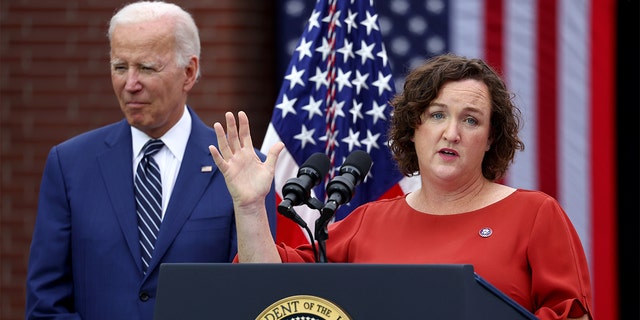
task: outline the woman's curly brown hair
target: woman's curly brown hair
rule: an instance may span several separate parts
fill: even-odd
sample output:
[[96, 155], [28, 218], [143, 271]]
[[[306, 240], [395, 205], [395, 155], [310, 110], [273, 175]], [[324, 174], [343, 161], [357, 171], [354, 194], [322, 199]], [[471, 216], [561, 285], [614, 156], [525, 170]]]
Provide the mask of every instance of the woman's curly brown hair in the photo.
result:
[[419, 170], [418, 160], [413, 139], [416, 129], [421, 123], [421, 116], [426, 109], [438, 95], [443, 85], [449, 82], [470, 79], [479, 80], [487, 85], [491, 99], [490, 134], [492, 141], [490, 150], [485, 153], [482, 165], [483, 176], [492, 181], [503, 177], [514, 158], [516, 150], [524, 150], [524, 144], [518, 137], [521, 120], [521, 112], [512, 101], [513, 94], [508, 91], [503, 80], [493, 69], [480, 59], [472, 59], [452, 54], [444, 54], [430, 59], [409, 73], [405, 80], [404, 89], [402, 93], [395, 96], [391, 103], [394, 108], [389, 132], [389, 146], [401, 172], [407, 176], [417, 175]]

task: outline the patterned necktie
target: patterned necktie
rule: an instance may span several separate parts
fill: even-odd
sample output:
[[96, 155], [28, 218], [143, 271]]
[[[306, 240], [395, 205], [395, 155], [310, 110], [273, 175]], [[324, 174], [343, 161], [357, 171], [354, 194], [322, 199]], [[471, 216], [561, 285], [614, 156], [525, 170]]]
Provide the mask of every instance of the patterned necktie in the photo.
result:
[[150, 139], [143, 147], [143, 157], [138, 166], [136, 172], [134, 186], [138, 221], [139, 239], [141, 247], [143, 272], [146, 273], [154, 248], [161, 222], [162, 202], [162, 187], [160, 171], [158, 166], [153, 157], [165, 144], [160, 140]]

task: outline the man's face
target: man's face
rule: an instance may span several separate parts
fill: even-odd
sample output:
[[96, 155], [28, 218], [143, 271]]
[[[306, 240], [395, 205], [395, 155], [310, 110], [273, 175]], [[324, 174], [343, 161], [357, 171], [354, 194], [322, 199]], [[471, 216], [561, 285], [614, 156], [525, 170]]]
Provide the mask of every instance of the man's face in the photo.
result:
[[181, 67], [176, 65], [175, 39], [171, 21], [164, 19], [154, 21], [141, 23], [125, 24], [116, 26], [112, 34], [111, 43], [111, 73], [112, 85], [119, 102], [120, 107], [129, 123], [152, 137], [158, 138], [168, 131], [181, 118], [188, 92], [194, 84], [198, 60], [194, 56], [189, 62], [187, 66]]

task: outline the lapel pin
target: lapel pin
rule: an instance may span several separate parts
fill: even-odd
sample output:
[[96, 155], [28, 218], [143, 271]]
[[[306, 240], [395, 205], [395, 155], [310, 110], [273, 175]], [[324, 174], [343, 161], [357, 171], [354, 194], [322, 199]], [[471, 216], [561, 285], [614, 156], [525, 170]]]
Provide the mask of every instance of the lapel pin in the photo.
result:
[[490, 237], [491, 236], [493, 232], [491, 228], [487, 227], [484, 228], [483, 228], [479, 231], [479, 235], [484, 238]]
[[212, 166], [202, 166], [201, 168], [201, 172], [212, 172], [213, 168]]

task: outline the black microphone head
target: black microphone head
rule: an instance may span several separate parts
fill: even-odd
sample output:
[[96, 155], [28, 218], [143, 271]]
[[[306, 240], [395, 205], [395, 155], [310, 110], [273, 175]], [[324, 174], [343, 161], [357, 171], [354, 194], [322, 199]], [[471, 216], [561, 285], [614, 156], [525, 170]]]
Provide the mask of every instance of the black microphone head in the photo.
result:
[[357, 171], [358, 175], [357, 174], [358, 183], [363, 181], [370, 169], [372, 165], [372, 160], [368, 153], [362, 150], [356, 150], [348, 155], [341, 167], [340, 171], [341, 173], [348, 172], [352, 172], [354, 167]]
[[314, 154], [306, 160], [304, 164], [300, 167], [296, 178], [288, 179], [282, 188], [283, 200], [289, 199], [291, 206], [296, 206], [305, 202], [310, 198], [310, 190], [315, 186], [319, 185], [321, 181], [323, 181], [329, 169], [330, 161], [328, 157], [323, 153], [317, 153]]
[[309, 157], [301, 166], [298, 173], [298, 177], [302, 174], [316, 175], [316, 185], [320, 183], [328, 173], [330, 166], [330, 161], [327, 155], [320, 152], [316, 152]]

